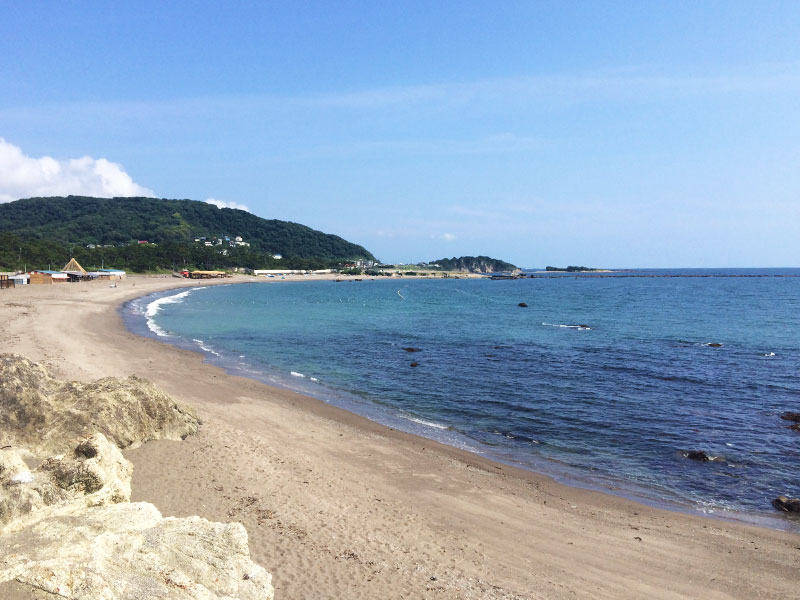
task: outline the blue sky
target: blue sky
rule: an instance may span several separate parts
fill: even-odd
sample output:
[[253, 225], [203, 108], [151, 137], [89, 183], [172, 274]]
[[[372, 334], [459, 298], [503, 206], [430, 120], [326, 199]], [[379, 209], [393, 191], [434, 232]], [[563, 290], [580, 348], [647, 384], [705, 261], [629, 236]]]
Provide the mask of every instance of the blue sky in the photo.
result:
[[613, 267], [800, 266], [800, 2], [635, 2], [364, 2], [174, 3], [5, 2], [0, 10], [0, 201], [49, 192], [191, 198], [245, 206], [260, 217], [293, 220], [362, 244], [386, 261], [419, 261], [466, 254], [488, 254], [525, 266], [578, 264]]

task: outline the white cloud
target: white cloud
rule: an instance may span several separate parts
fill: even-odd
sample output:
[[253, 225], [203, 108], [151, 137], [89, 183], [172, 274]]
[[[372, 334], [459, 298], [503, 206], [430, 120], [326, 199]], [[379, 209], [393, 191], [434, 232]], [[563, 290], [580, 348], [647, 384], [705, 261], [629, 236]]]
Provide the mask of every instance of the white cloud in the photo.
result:
[[219, 208], [228, 208], [242, 210], [247, 212], [251, 212], [248, 206], [234, 202], [228, 202], [220, 200], [213, 198], [208, 198], [205, 202], [216, 206]]
[[453, 241], [455, 240], [457, 236], [451, 233], [444, 233], [441, 235], [441, 239], [448, 242]]
[[47, 156], [36, 158], [25, 155], [20, 148], [0, 138], [0, 203], [28, 197], [39, 197], [69, 195], [79, 195], [105, 197], [155, 196], [153, 191], [135, 183], [119, 164], [111, 162], [104, 158], [94, 159], [89, 156], [74, 159], [60, 160]]

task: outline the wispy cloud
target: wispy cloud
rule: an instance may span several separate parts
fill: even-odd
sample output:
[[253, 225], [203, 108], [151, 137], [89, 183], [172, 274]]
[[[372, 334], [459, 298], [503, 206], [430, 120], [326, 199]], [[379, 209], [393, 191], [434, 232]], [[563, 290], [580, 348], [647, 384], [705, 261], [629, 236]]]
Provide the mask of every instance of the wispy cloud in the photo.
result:
[[66, 195], [70, 194], [103, 197], [155, 196], [153, 191], [135, 183], [119, 164], [111, 162], [105, 158], [95, 159], [89, 156], [72, 159], [60, 160], [47, 156], [37, 158], [26, 155], [20, 148], [0, 138], [0, 203], [27, 197]]
[[315, 106], [364, 110], [432, 104], [454, 105], [491, 100], [503, 103], [548, 99], [563, 99], [571, 98], [592, 101], [602, 98], [633, 99], [654, 95], [667, 96], [690, 94], [713, 94], [778, 92], [792, 92], [800, 90], [800, 65], [793, 62], [761, 65], [750, 65], [726, 71], [664, 73], [648, 66], [634, 66], [580, 73], [565, 73], [403, 86], [293, 98], [296, 103]]
[[246, 94], [166, 98], [154, 100], [131, 99], [107, 102], [79, 102], [68, 104], [31, 106], [6, 106], [0, 109], [0, 117], [32, 118], [46, 115], [55, 116], [60, 110], [70, 113], [87, 112], [107, 118], [122, 116], [133, 118], [165, 116], [196, 117], [224, 114], [228, 117], [237, 114], [262, 114], [266, 111], [301, 112], [329, 109], [340, 110], [373, 111], [429, 107], [439, 110], [473, 104], [488, 105], [499, 111], [506, 105], [553, 101], [564, 102], [630, 101], [657, 98], [666, 99], [687, 95], [793, 93], [800, 91], [800, 63], [771, 63], [739, 66], [735, 68], [710, 72], [668, 72], [646, 65], [613, 68], [584, 72], [545, 74], [455, 82], [439, 82], [327, 93], [298, 95]]
[[498, 134], [462, 139], [431, 138], [410, 140], [350, 141], [339, 144], [320, 145], [306, 151], [291, 153], [282, 153], [279, 158], [283, 160], [309, 160], [325, 158], [359, 157], [364, 156], [379, 157], [385, 155], [403, 155], [408, 156], [431, 155], [465, 155], [522, 152], [541, 149], [547, 142], [542, 138], [505, 132]]
[[213, 198], [209, 198], [204, 202], [211, 204], [220, 208], [228, 208], [242, 210], [250, 213], [250, 208], [246, 205], [231, 201], [225, 201]]

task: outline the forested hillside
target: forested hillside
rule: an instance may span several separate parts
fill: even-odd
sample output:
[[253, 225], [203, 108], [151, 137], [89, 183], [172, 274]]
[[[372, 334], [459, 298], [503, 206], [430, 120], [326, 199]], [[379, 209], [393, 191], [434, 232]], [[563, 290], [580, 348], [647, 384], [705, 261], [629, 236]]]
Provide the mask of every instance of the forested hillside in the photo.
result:
[[454, 257], [449, 259], [445, 258], [433, 261], [429, 264], [438, 264], [443, 270], [482, 273], [490, 273], [515, 270], [517, 267], [513, 264], [486, 256], [463, 256], [458, 258]]
[[[334, 235], [326, 234], [296, 223], [263, 219], [245, 211], [223, 208], [197, 201], [144, 198], [98, 198], [70, 196], [26, 199], [0, 205], [0, 269], [41, 268], [68, 260], [70, 256], [81, 257], [93, 266], [107, 265], [139, 271], [191, 267], [215, 268], [241, 266], [256, 268], [308, 268], [334, 265], [339, 262], [375, 258], [366, 249]], [[240, 236], [247, 246], [206, 246], [196, 238], [216, 239]], [[273, 258], [275, 254], [283, 256], [279, 261]]]
[[0, 231], [13, 232], [24, 238], [34, 238], [73, 244], [118, 244], [136, 240], [146, 240], [157, 243], [172, 241], [190, 241], [196, 238], [228, 235], [241, 237], [252, 245], [253, 249], [290, 256], [329, 259], [375, 259], [367, 250], [338, 236], [323, 233], [299, 224], [285, 221], [264, 219], [242, 210], [223, 208], [194, 200], [173, 200], [146, 198], [97, 198], [70, 196], [26, 199], [0, 205]]

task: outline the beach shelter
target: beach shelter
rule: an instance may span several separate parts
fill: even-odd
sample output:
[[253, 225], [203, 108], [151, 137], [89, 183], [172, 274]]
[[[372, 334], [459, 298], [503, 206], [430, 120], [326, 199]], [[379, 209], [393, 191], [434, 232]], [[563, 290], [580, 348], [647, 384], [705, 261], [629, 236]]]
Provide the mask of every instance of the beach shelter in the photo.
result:
[[72, 257], [69, 261], [61, 271], [69, 273], [81, 274], [82, 276], [86, 276], [86, 272], [80, 264]]

